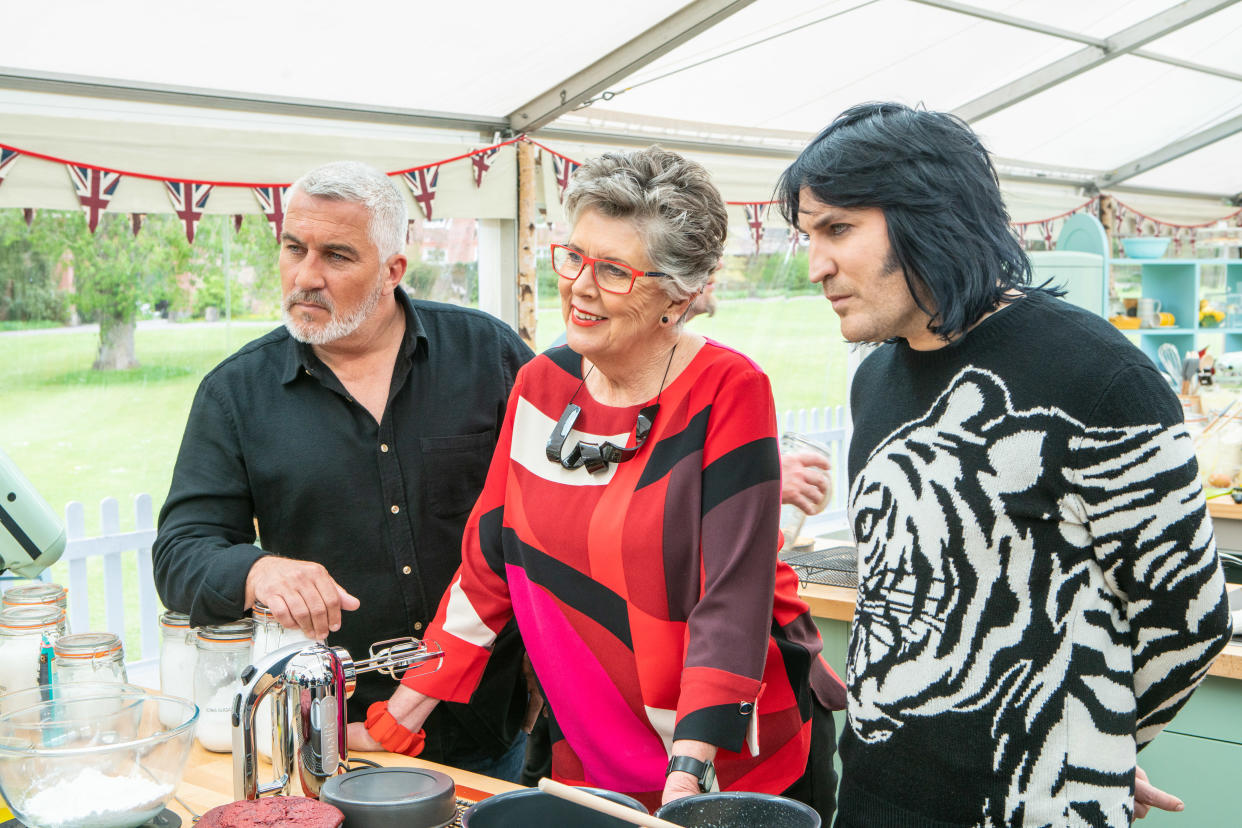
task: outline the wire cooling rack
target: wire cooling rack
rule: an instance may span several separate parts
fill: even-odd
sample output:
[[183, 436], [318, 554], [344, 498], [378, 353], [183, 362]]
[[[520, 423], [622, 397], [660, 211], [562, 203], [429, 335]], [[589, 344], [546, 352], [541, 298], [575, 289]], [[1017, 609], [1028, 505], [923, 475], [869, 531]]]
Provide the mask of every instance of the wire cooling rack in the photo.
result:
[[857, 551], [853, 545], [842, 545], [791, 554], [782, 559], [792, 566], [804, 585], [810, 583], [851, 588], [858, 587], [857, 562]]

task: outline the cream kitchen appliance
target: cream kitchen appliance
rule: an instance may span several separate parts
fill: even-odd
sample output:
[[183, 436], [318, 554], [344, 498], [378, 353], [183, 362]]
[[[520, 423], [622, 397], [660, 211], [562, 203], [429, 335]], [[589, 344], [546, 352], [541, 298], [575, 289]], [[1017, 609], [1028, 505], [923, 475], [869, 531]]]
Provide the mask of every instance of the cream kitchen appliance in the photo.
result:
[[7, 568], [23, 578], [33, 579], [59, 559], [66, 545], [66, 533], [50, 507], [38, 494], [7, 455], [0, 451], [0, 572]]

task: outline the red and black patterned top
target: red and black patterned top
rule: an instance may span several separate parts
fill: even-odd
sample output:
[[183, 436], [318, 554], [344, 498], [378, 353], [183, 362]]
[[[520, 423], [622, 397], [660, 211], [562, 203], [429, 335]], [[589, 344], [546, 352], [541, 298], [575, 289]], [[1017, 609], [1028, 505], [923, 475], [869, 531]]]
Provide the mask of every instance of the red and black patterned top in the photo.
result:
[[658, 806], [672, 740], [695, 739], [718, 745], [717, 776], [720, 788], [781, 793], [800, 777], [806, 767], [812, 693], [833, 710], [844, 706], [844, 686], [820, 656], [822, 643], [791, 569], [777, 560], [780, 478], [776, 422], [768, 378], [750, 359], [709, 340], [660, 395], [660, 408], [649, 439], [635, 458], [598, 473], [566, 469], [544, 456], [548, 437], [571, 398], [583, 408], [564, 450], [566, 454], [580, 439], [630, 444], [639, 406], [613, 407], [600, 404], [582, 386], [581, 357], [566, 347], [552, 349], [520, 370], [482, 494], [466, 526], [462, 565], [425, 636], [443, 646], [447, 657], [438, 673], [405, 679], [408, 686], [437, 698], [464, 702], [475, 688], [496, 633], [515, 616], [554, 718], [553, 775], [562, 781], [611, 789]]

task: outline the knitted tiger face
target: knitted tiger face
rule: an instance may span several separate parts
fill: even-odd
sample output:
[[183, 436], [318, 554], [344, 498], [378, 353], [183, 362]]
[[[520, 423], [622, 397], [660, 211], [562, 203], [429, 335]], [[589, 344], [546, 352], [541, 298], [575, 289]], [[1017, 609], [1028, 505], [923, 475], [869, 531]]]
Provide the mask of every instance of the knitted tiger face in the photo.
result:
[[[1183, 433], [1157, 427], [1089, 429], [1056, 408], [1014, 410], [1003, 382], [990, 372], [964, 369], [922, 418], [901, 426], [876, 447], [851, 487], [850, 510], [859, 551], [860, 581], [847, 677], [850, 727], [862, 742], [887, 742], [904, 725], [940, 715], [982, 718], [994, 749], [991, 768], [1010, 785], [1006, 796], [984, 804], [981, 820], [1005, 822], [1032, 816], [1029, 802], [1127, 801], [1134, 756], [1120, 751], [1099, 786], [1068, 782], [1062, 769], [1078, 760], [1069, 741], [1066, 711], [1090, 705], [1080, 683], [1065, 681], [1073, 660], [1109, 651], [1117, 635], [1128, 629], [1125, 605], [1101, 550], [1157, 546], [1152, 505], [1163, 496], [1192, 497], [1193, 480], [1184, 491], [1160, 492], [1152, 480], [1185, 462]], [[1133, 692], [1125, 675], [1098, 679], [1114, 687], [1119, 721], [1134, 720]], [[1089, 601], [1110, 609], [1086, 619], [1080, 609]], [[1117, 504], [1133, 505], [1136, 521], [1117, 520], [1127, 512]]]
[[[874, 451], [855, 483], [850, 502], [860, 559], [859, 625], [851, 643], [850, 680], [852, 727], [864, 741], [886, 741], [903, 717], [926, 715], [980, 699], [991, 691], [992, 651], [1021, 636], [1032, 618], [1030, 582], [1036, 543], [1015, 524], [1006, 500], [1034, 490], [1046, 472], [1042, 459], [1046, 442], [1057, 437], [1047, 430], [1049, 415], [997, 417], [1008, 408], [1004, 392], [995, 380], [974, 372], [959, 377], [924, 419], [906, 425]], [[989, 612], [989, 603], [1004, 595], [1007, 605], [1005, 613]]]

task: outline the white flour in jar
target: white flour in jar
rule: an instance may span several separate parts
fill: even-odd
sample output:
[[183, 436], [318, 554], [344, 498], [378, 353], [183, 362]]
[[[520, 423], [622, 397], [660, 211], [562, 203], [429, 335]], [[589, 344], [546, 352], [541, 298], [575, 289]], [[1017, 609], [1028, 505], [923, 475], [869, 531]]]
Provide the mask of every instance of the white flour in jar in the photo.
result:
[[[31, 636], [4, 636], [0, 641], [0, 695], [38, 686], [38, 681], [42, 643], [38, 634]], [[8, 712], [3, 701], [0, 699], [0, 713]]]
[[[160, 669], [161, 692], [166, 695], [174, 696], [190, 700], [194, 700], [194, 686], [197, 661], [197, 647], [180, 641], [175, 643], [166, 643], [161, 652]], [[160, 707], [160, 720], [162, 725], [169, 728], [176, 727], [184, 721], [185, 713], [180, 706], [163, 703]]]
[[197, 739], [205, 749], [215, 752], [232, 752], [232, 707], [234, 698], [242, 689], [239, 681], [217, 689], [206, 703], [199, 703], [200, 713], [195, 734]]
[[163, 809], [163, 804], [173, 791], [173, 785], [162, 784], [148, 777], [134, 774], [122, 776], [109, 776], [89, 767], [78, 774], [49, 785], [27, 799], [22, 810], [29, 821], [42, 825], [54, 825], [60, 828], [126, 828], [153, 818]]

